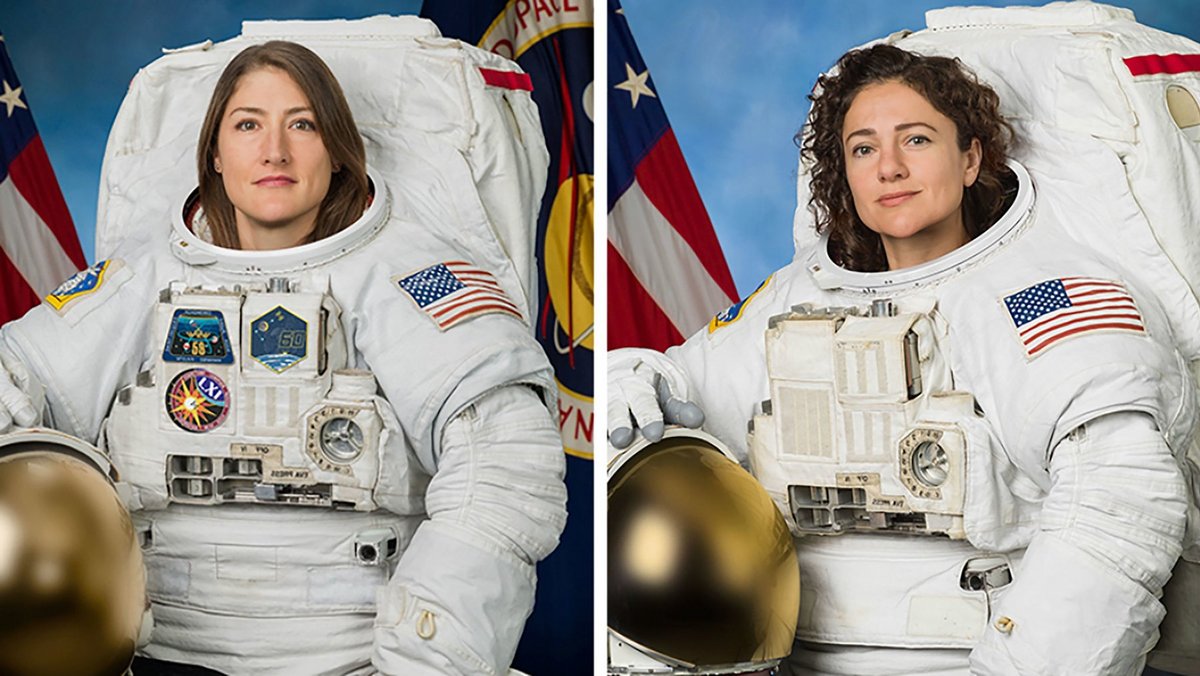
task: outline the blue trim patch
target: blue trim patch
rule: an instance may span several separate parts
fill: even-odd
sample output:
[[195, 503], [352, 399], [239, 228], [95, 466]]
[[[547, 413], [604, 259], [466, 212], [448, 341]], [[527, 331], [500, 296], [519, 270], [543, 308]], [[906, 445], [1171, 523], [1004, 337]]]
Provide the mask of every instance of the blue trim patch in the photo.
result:
[[307, 356], [307, 322], [280, 305], [253, 320], [251, 324], [251, 356], [269, 369], [277, 373], [283, 372]]
[[197, 309], [176, 309], [173, 315], [163, 353], [163, 361], [220, 364], [231, 364], [234, 360], [223, 315], [220, 311]]
[[77, 273], [62, 283], [45, 297], [45, 301], [56, 310], [61, 310], [66, 304], [75, 299], [93, 292], [103, 284], [105, 274], [110, 265], [110, 260], [102, 260]]
[[722, 327], [736, 322], [742, 317], [744, 310], [748, 303], [768, 285], [773, 275], [765, 279], [751, 294], [714, 316], [710, 321], [708, 325], [708, 333], [711, 334], [718, 329]]

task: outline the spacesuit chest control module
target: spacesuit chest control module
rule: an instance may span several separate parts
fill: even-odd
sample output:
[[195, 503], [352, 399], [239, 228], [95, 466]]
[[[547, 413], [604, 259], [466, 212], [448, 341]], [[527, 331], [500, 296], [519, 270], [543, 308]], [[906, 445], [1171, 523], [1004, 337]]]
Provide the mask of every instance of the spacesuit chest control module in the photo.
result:
[[120, 391], [107, 430], [108, 450], [135, 488], [142, 509], [162, 509], [169, 503], [208, 505], [235, 503], [305, 505], [364, 511], [378, 508], [372, 494], [377, 480], [382, 421], [374, 377], [369, 371], [347, 369], [347, 351], [337, 303], [326, 293], [302, 290], [286, 277], [272, 277], [268, 282], [227, 287], [189, 287], [177, 282], [164, 291], [154, 310], [148, 353], [154, 358], [131, 385]]
[[779, 506], [794, 534], [835, 534], [852, 531], [942, 534], [954, 539], [964, 539], [963, 514], [966, 457], [981, 452], [971, 447], [988, 442], [970, 393], [941, 389], [927, 372], [931, 370], [933, 321], [925, 314], [898, 313], [890, 300], [876, 300], [867, 311], [856, 307], [819, 308], [804, 304], [770, 320], [766, 336], [767, 369], [771, 395], [752, 420], [749, 446], [752, 468]]

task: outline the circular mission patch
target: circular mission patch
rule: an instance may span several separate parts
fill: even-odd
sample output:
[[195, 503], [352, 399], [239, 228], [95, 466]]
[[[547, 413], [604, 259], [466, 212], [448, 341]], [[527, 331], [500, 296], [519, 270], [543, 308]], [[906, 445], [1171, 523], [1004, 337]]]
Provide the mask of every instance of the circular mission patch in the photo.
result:
[[174, 377], [167, 388], [165, 398], [166, 412], [175, 425], [189, 432], [200, 433], [210, 431], [223, 423], [228, 414], [229, 406], [227, 386], [219, 377], [205, 369], [195, 368], [181, 372]]

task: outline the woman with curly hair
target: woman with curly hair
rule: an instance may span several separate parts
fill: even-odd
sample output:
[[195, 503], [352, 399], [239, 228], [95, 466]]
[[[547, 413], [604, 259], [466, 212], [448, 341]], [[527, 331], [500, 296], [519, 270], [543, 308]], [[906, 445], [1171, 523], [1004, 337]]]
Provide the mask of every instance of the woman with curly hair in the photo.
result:
[[[957, 60], [944, 57], [922, 57], [886, 44], [848, 54], [839, 61], [837, 74], [820, 76], [806, 133], [799, 135], [803, 157], [811, 168], [811, 206], [816, 210], [818, 231], [830, 233], [830, 253], [840, 265], [863, 273], [913, 266], [949, 252], [985, 231], [1004, 210], [1005, 181], [1015, 180], [1005, 164], [1012, 129], [999, 113], [999, 99], [994, 91], [963, 70]], [[889, 114], [912, 120], [891, 130], [862, 126]], [[909, 181], [937, 181], [936, 191], [906, 197]], [[938, 243], [925, 245], [933, 237]]]
[[1067, 231], [1064, 185], [1045, 178], [1035, 199], [1034, 175], [1007, 156], [1014, 131], [1001, 115], [999, 96], [955, 59], [926, 56], [881, 44], [846, 53], [814, 89], [810, 119], [798, 138], [811, 193], [808, 203], [818, 238], [747, 298], [724, 311], [683, 344], [665, 352], [624, 348], [609, 353], [609, 440], [623, 449], [640, 434], [655, 443], [668, 423], [702, 426], [749, 465], [783, 513], [795, 536], [801, 575], [801, 605], [791, 670], [802, 674], [1135, 673], [1154, 644], [1164, 611], [1158, 599], [1182, 549], [1188, 497], [1180, 464], [1196, 414], [1193, 387], [1162, 304], [1119, 260]]

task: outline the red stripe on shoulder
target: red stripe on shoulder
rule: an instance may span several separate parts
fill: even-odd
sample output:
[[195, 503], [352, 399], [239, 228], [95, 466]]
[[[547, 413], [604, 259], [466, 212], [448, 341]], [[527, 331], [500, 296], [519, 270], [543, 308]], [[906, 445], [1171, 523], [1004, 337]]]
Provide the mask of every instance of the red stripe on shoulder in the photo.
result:
[[479, 70], [483, 77], [486, 84], [492, 86], [515, 90], [533, 91], [533, 86], [531, 78], [528, 74], [480, 67]]
[[1200, 71], [1200, 54], [1151, 54], [1124, 58], [1123, 61], [1133, 76], [1160, 74], [1174, 74]]

